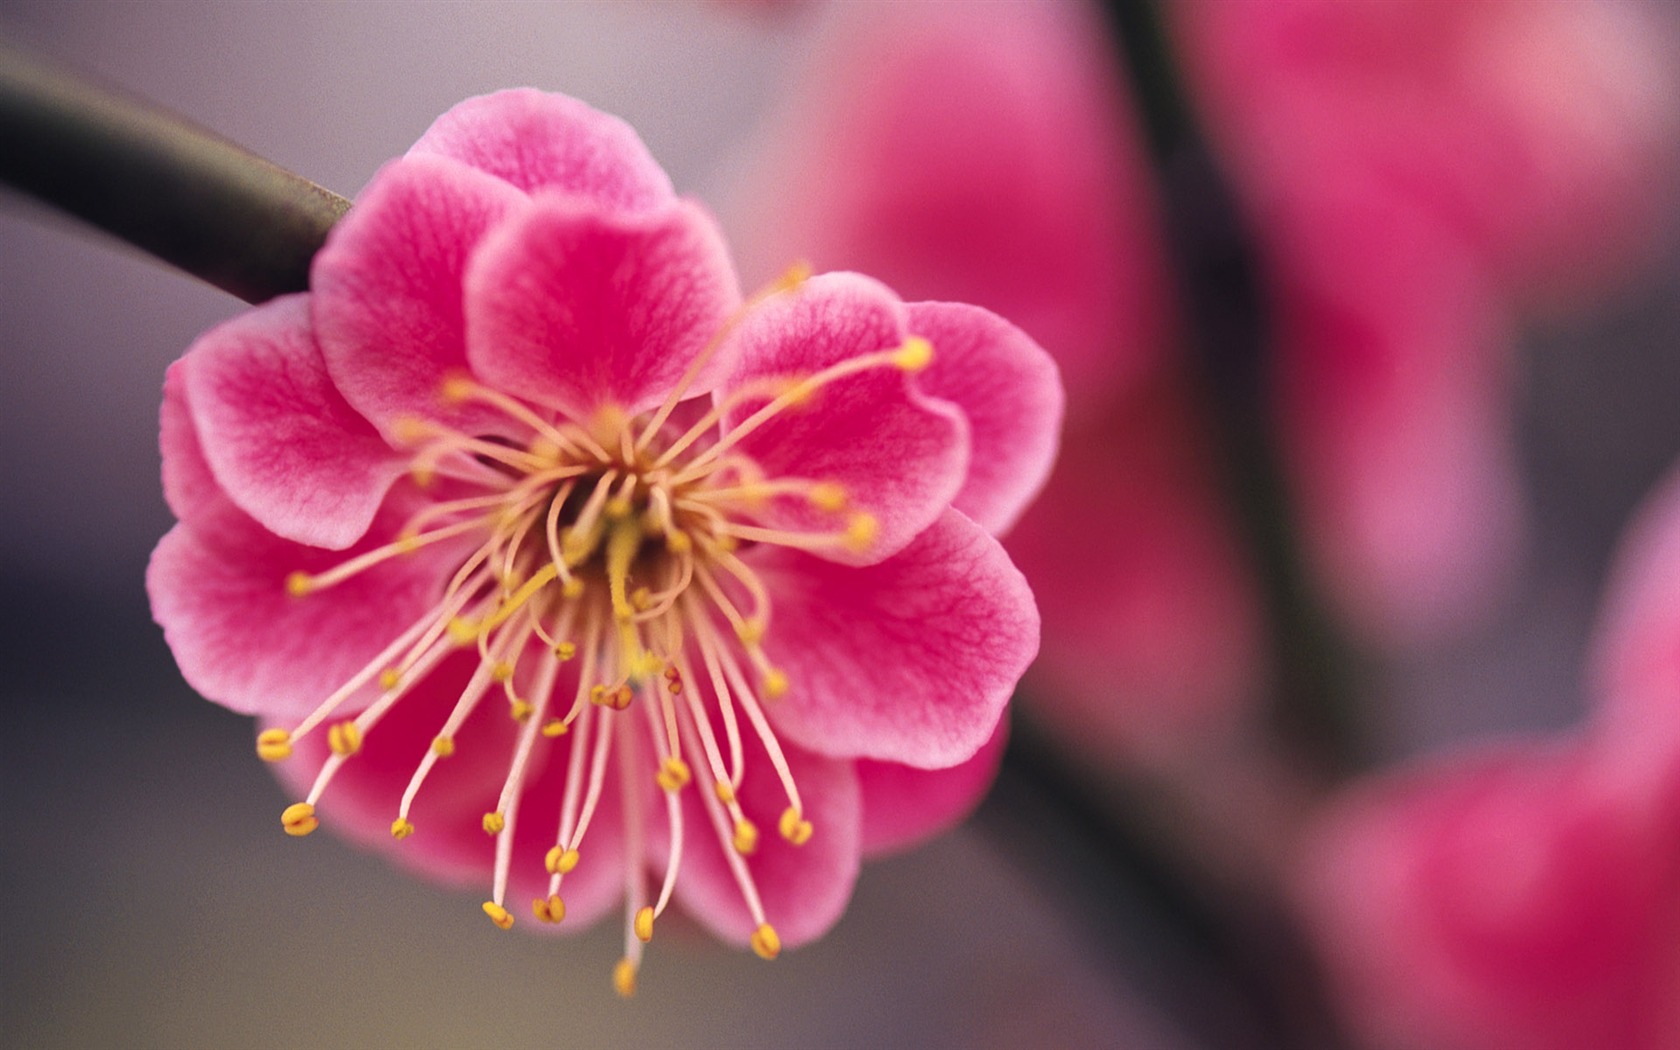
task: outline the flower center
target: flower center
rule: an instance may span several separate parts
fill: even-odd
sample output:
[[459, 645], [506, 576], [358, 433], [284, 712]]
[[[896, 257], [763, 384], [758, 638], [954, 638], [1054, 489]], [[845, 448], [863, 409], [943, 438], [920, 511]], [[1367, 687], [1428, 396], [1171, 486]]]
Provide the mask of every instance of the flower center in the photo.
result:
[[[389, 711], [452, 652], [476, 648], [477, 667], [410, 778], [390, 830], [399, 841], [416, 832], [410, 810], [434, 766], [454, 754], [458, 730], [483, 703], [498, 695], [519, 728], [501, 795], [481, 823], [496, 843], [492, 893], [483, 910], [504, 930], [515, 921], [504, 905], [520, 803], [540, 747], [568, 747], [565, 785], [552, 848], [547, 851], [548, 894], [533, 901], [533, 915], [547, 923], [564, 919], [564, 877], [585, 860], [585, 840], [613, 767], [618, 770], [626, 825], [626, 951], [613, 976], [616, 988], [629, 996], [655, 920], [669, 906], [685, 846], [681, 795], [701, 770], [703, 808], [753, 922], [749, 943], [765, 959], [781, 950], [748, 864], [761, 834], [739, 803], [743, 780], [773, 776], [785, 801], [776, 832], [797, 847], [815, 833], [764, 705], [787, 695], [792, 684], [763, 648], [772, 618], [771, 595], [751, 565], [754, 547], [779, 546], [814, 552], [868, 549], [877, 524], [831, 479], [768, 476], [739, 446], [744, 438], [781, 414], [799, 411], [829, 383], [872, 368], [920, 369], [932, 356], [927, 342], [914, 337], [901, 347], [856, 357], [814, 374], [753, 382], [723, 397], [685, 428], [672, 419], [704, 356], [658, 411], [633, 418], [608, 405], [584, 421], [533, 406], [462, 375], [444, 381], [444, 400], [486, 406], [502, 418], [501, 436], [470, 435], [429, 421], [407, 421], [397, 436], [412, 445], [411, 474], [436, 499], [412, 516], [391, 542], [317, 574], [293, 573], [286, 586], [300, 600], [393, 558], [415, 556], [444, 541], [474, 544], [432, 607], [298, 725], [260, 733], [258, 755], [273, 762], [290, 756], [294, 742], [325, 724], [331, 750], [305, 800], [288, 808], [281, 819], [287, 833], [305, 836], [319, 824], [314, 809], [332, 779]], [[656, 895], [649, 892], [643, 818], [654, 789], [664, 796], [670, 853]], [[768, 511], [792, 501], [815, 513], [815, 529], [780, 527]], [[768, 772], [749, 771], [744, 742], [750, 733], [767, 757]], [[756, 403], [760, 406], [726, 430], [721, 420]], [[346, 704], [361, 708], [355, 717], [328, 722]]]

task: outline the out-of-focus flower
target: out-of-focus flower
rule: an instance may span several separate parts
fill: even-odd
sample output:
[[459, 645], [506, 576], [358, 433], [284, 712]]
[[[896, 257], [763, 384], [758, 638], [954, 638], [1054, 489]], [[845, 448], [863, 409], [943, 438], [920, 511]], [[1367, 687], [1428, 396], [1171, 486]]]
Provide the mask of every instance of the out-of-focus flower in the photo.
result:
[[257, 747], [305, 797], [281, 818], [295, 836], [326, 820], [434, 875], [491, 879], [490, 919], [511, 927], [510, 894], [525, 894], [540, 921], [582, 926], [624, 899], [627, 949], [614, 983], [628, 995], [654, 922], [673, 899], [719, 935], [770, 957], [829, 928], [847, 901], [861, 853], [919, 839], [967, 812], [995, 769], [1005, 701], [1037, 646], [1038, 618], [1026, 584], [990, 533], [1017, 517], [1050, 468], [1063, 397], [1051, 360], [1018, 330], [977, 307], [904, 301], [858, 274], [792, 275], [745, 303], [713, 220], [681, 198], [627, 126], [565, 97], [516, 90], [467, 101], [441, 117], [411, 151], [379, 172], [315, 260], [311, 293], [274, 301], [205, 334], [168, 373], [162, 424], [165, 492], [181, 523], [158, 545], [148, 578], [155, 613], [187, 679], [210, 699], [266, 720]]
[[1673, 832], [1680, 815], [1680, 476], [1674, 477], [1645, 514], [1622, 556], [1598, 644], [1592, 725], [1569, 738], [1500, 744], [1429, 762], [1358, 787], [1328, 812], [1309, 837], [1297, 880], [1299, 899], [1323, 950], [1350, 1023], [1373, 1048], [1436, 1047], [1446, 1050], [1530, 1050], [1602, 1047], [1654, 1050], [1680, 1045], [1680, 841]]
[[[1172, 13], [1198, 101], [1253, 223], [1273, 305], [1275, 414], [1312, 567], [1351, 628], [1379, 648], [1425, 641], [1463, 624], [1484, 607], [1520, 547], [1521, 513], [1508, 444], [1506, 397], [1515, 310], [1561, 288], [1602, 284], [1649, 246], [1673, 119], [1672, 71], [1637, 13], [1591, 5], [1483, 4], [1473, 14], [1419, 0], [1347, 5], [1333, 2], [1184, 4]], [[1070, 456], [1008, 542], [1042, 599], [1047, 644], [1033, 677], [1045, 712], [1082, 728], [1081, 742], [1130, 748], [1208, 725], [1241, 710], [1263, 672], [1251, 584], [1220, 510], [1191, 402], [1182, 396], [1149, 180], [1099, 25], [1078, 4], [890, 4], [831, 28], [772, 133], [739, 219], [759, 274], [795, 256], [885, 274], [908, 295], [970, 297], [1014, 319], [1061, 359], [1070, 381]]]

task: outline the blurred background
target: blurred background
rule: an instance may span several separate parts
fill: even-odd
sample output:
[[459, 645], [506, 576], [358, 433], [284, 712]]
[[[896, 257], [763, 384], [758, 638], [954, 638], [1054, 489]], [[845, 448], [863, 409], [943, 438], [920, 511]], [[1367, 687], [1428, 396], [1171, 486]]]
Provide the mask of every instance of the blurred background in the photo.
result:
[[[1220, 1047], [1258, 1045], [1247, 1009], [1123, 866], [1030, 786], [1012, 782], [958, 833], [865, 868], [853, 906], [832, 935], [769, 966], [688, 932], [656, 942], [635, 1001], [620, 1003], [608, 988], [617, 930], [560, 938], [501, 935], [478, 914], [478, 896], [428, 887], [324, 834], [293, 842], [273, 825], [285, 795], [251, 753], [251, 724], [198, 698], [182, 683], [148, 611], [142, 581], [149, 549], [172, 523], [159, 491], [155, 423], [163, 370], [199, 333], [244, 305], [15, 194], [0, 193], [0, 700], [7, 721], [0, 743], [0, 937], [0, 1042], [20, 1046], [511, 1046], [564, 1045]], [[175, 111], [335, 191], [352, 196], [383, 161], [404, 151], [439, 113], [468, 95], [522, 83], [567, 92], [630, 121], [682, 190], [737, 210], [749, 154], [784, 117], [789, 88], [856, 4], [759, 11], [756, 4], [650, 3], [79, 4], [0, 0], [0, 36]], [[1428, 644], [1369, 655], [1361, 664], [1378, 753], [1393, 760], [1475, 736], [1565, 728], [1582, 717], [1580, 676], [1607, 561], [1631, 511], [1680, 451], [1680, 258], [1665, 240], [1649, 261], [1585, 307], [1519, 327], [1508, 392], [1530, 535], [1515, 577], [1474, 624]]]

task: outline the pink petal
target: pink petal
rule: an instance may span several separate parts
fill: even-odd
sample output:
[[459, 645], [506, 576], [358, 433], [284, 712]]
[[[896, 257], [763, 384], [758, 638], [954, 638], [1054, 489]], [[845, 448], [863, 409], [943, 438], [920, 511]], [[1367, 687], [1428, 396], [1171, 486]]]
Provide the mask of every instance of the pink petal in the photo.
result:
[[162, 484], [167, 505], [179, 520], [197, 522], [222, 510], [231, 509], [212, 473], [199, 441], [186, 388], [186, 365], [178, 359], [167, 369], [160, 413], [160, 451], [162, 462]]
[[[784, 947], [794, 947], [817, 938], [834, 926], [849, 900], [859, 869], [861, 804], [857, 776], [851, 762], [813, 754], [783, 742], [784, 751], [802, 800], [804, 817], [813, 825], [813, 836], [801, 846], [793, 846], [778, 833], [778, 822], [789, 801], [763, 748], [749, 731], [745, 738], [746, 773], [738, 796], [744, 813], [759, 831], [757, 847], [746, 861], [767, 917]], [[705, 778], [683, 791], [682, 808], [685, 831], [683, 864], [675, 893], [684, 910], [726, 942], [745, 945], [756, 927], [723, 851], [733, 847], [722, 843], [697, 792], [711, 790]], [[655, 873], [660, 873], [669, 849], [662, 838], [655, 845]]]
[[439, 386], [448, 373], [467, 371], [462, 281], [469, 257], [487, 229], [529, 198], [504, 182], [445, 157], [417, 156], [398, 160], [381, 169], [317, 254], [311, 273], [312, 309], [318, 341], [335, 385], [354, 408], [389, 436], [400, 419], [416, 417], [441, 420], [474, 433], [497, 432], [507, 424], [503, 417], [476, 406], [445, 406]]
[[[658, 406], [740, 303], [736, 278], [716, 226], [697, 206], [685, 201], [633, 215], [611, 213], [574, 198], [546, 197], [497, 227], [478, 250], [467, 274], [468, 353], [476, 373], [491, 384], [563, 410], [582, 421], [604, 405], [612, 404], [632, 414]], [[704, 377], [690, 392], [705, 392], [711, 382]]]
[[438, 118], [410, 151], [410, 156], [431, 154], [450, 157], [531, 193], [553, 189], [584, 197], [612, 209], [635, 210], [663, 205], [674, 197], [670, 182], [629, 124], [567, 96], [522, 87], [467, 99]]
[[1666, 903], [1674, 869], [1665, 829], [1644, 823], [1597, 789], [1578, 753], [1519, 745], [1440, 762], [1364, 787], [1329, 812], [1308, 841], [1297, 890], [1344, 999], [1346, 1015], [1373, 1046], [1464, 1048], [1656, 1047], [1651, 1028], [1672, 993], [1672, 914]]
[[[362, 747], [336, 774], [318, 807], [322, 825], [429, 877], [457, 885], [471, 886], [489, 900], [496, 842], [483, 829], [483, 815], [496, 809], [514, 751], [518, 729], [499, 690], [483, 699], [455, 737], [455, 753], [434, 765], [408, 816], [416, 831], [399, 842], [390, 834], [404, 790], [462, 692], [478, 661], [473, 653], [451, 659], [411, 689], [365, 737]], [[582, 846], [579, 865], [564, 877], [561, 889], [567, 919], [557, 928], [531, 918], [530, 901], [548, 895], [547, 851], [555, 844], [571, 740], [537, 737], [514, 826], [514, 846], [506, 904], [522, 928], [577, 933], [617, 905], [622, 895], [624, 850], [616, 771], [609, 771], [609, 785]], [[276, 773], [302, 799], [328, 754], [325, 732], [319, 731], [296, 744], [293, 756], [276, 767]], [[558, 690], [569, 700], [570, 686]]]
[[391, 540], [417, 502], [401, 488], [394, 493], [363, 540], [342, 553], [307, 547], [275, 536], [229, 505], [172, 528], [154, 551], [146, 577], [153, 613], [187, 681], [206, 697], [236, 711], [279, 719], [300, 719], [371, 660], [402, 630], [441, 598], [443, 582], [465, 556], [459, 541], [436, 544], [412, 555], [393, 558], [336, 586], [296, 599], [287, 592], [286, 579], [294, 571], [319, 572]]
[[[801, 477], [841, 484], [853, 508], [873, 514], [879, 527], [874, 542], [862, 552], [838, 545], [823, 552], [824, 557], [851, 564], [869, 564], [900, 550], [938, 517], [960, 490], [969, 460], [966, 422], [955, 406], [924, 395], [915, 375], [887, 365], [833, 381], [752, 432], [737, 445], [771, 477]], [[754, 380], [808, 376], [848, 359], [901, 346], [908, 336], [906, 307], [884, 286], [857, 274], [828, 274], [809, 279], [795, 291], [772, 297], [744, 318], [730, 343], [736, 354], [720, 388], [726, 393]], [[815, 533], [837, 533], [846, 523], [797, 499], [772, 502], [759, 517], [769, 526]], [[725, 432], [749, 418], [769, 399], [754, 397], [724, 415]]]
[[972, 758], [946, 769], [929, 770], [863, 759], [856, 763], [863, 799], [862, 849], [866, 857], [905, 849], [945, 831], [964, 820], [982, 800], [996, 776], [1008, 738], [1008, 719], [1001, 719], [992, 737]]
[[786, 697], [772, 704], [770, 714], [779, 731], [803, 746], [828, 755], [870, 758], [926, 768], [943, 768], [968, 760], [991, 738], [1016, 682], [1038, 649], [1039, 619], [1030, 590], [997, 542], [959, 512], [949, 511], [897, 555], [869, 567], [853, 568], [780, 549], [758, 548], [753, 561], [773, 598], [773, 622], [764, 644], [771, 661], [787, 673], [792, 685]]
[[404, 471], [406, 458], [393, 451], [333, 387], [309, 326], [307, 295], [283, 297], [240, 315], [200, 337], [182, 360], [181, 370], [200, 445], [223, 491], [237, 505], [278, 536], [313, 546], [342, 549], [364, 534], [392, 482]]
[[910, 331], [929, 340], [935, 351], [932, 365], [917, 378], [925, 393], [958, 404], [969, 423], [970, 453], [968, 476], [952, 505], [996, 536], [1008, 530], [1048, 478], [1058, 445], [1065, 399], [1056, 365], [1044, 350], [1013, 325], [979, 307], [942, 303], [909, 304]]

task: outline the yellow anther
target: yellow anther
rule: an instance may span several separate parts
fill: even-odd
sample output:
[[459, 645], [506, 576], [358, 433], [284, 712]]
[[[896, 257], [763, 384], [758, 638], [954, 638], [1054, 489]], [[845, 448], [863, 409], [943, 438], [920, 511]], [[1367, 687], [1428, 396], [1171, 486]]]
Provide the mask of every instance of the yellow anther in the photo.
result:
[[613, 497], [606, 502], [603, 513], [610, 519], [621, 519], [629, 517], [633, 510], [632, 504], [628, 499], [621, 497]]
[[440, 758], [447, 758], [455, 752], [455, 744], [452, 737], [445, 735], [441, 735], [433, 739], [431, 750]]
[[360, 749], [362, 742], [362, 733], [360, 728], [354, 721], [346, 720], [334, 724], [329, 728], [328, 735], [329, 746], [334, 753], [343, 756], [353, 755]]
[[532, 456], [541, 460], [552, 462], [558, 459], [560, 448], [552, 439], [542, 435], [538, 435], [527, 445], [527, 450]]
[[415, 416], [401, 416], [392, 422], [392, 436], [401, 444], [412, 444], [420, 442], [432, 435], [431, 425]]
[[470, 377], [456, 373], [446, 376], [440, 384], [439, 391], [440, 395], [445, 402], [453, 404], [458, 404], [471, 398], [478, 386]]
[[762, 620], [754, 616], [743, 620], [736, 630], [736, 634], [742, 643], [749, 646], [759, 644], [766, 632], [766, 628]]
[[765, 698], [772, 700], [778, 699], [786, 694], [790, 686], [789, 676], [783, 671], [776, 668], [772, 668], [764, 674], [762, 687]]
[[860, 553], [867, 550], [874, 542], [879, 532], [879, 523], [873, 515], [866, 512], [860, 512], [852, 517], [843, 535], [844, 542], [849, 549]]
[[415, 829], [413, 824], [405, 819], [399, 818], [392, 822], [390, 830], [394, 839], [400, 841], [412, 835]]
[[436, 475], [434, 470], [427, 466], [416, 464], [410, 468], [410, 476], [416, 486], [422, 489], [428, 488], [434, 483]]
[[299, 571], [294, 571], [287, 576], [285, 583], [287, 592], [294, 598], [301, 598], [311, 593], [315, 588], [314, 578], [310, 574]]
[[730, 781], [719, 779], [714, 786], [714, 792], [719, 801], [726, 805], [735, 801], [736, 793]]
[[569, 641], [564, 641], [555, 645], [553, 649], [554, 654], [560, 661], [568, 661], [574, 658], [577, 650], [575, 644]]
[[797, 260], [784, 271], [768, 289], [769, 293], [774, 293], [796, 289], [812, 276], [813, 271], [812, 264], [807, 260]]
[[615, 710], [626, 710], [630, 705], [633, 698], [633, 692], [628, 685], [620, 685], [611, 695], [608, 702]]
[[401, 683], [401, 672], [395, 668], [387, 668], [379, 675], [379, 684], [383, 690], [388, 691], [395, 689]]
[[301, 801], [286, 808], [280, 816], [283, 828], [287, 834], [296, 837], [308, 835], [320, 825], [315, 815], [314, 805]]
[[404, 555], [411, 554], [420, 549], [422, 544], [418, 536], [411, 534], [405, 533], [398, 536], [392, 545], [398, 553]]
[[635, 995], [637, 980], [637, 967], [629, 958], [623, 958], [615, 965], [612, 977], [613, 986], [618, 995], [627, 999]]
[[562, 596], [568, 599], [576, 599], [584, 593], [585, 586], [582, 580], [576, 577], [571, 577], [564, 582], [561, 589]]
[[492, 680], [499, 683], [508, 681], [514, 675], [515, 667], [511, 662], [502, 661], [495, 664], [492, 668], [491, 674]]
[[633, 929], [638, 939], [645, 943], [650, 941], [653, 933], [654, 911], [651, 906], [645, 906], [637, 911], [633, 921]]
[[607, 685], [598, 684], [591, 687], [590, 692], [591, 703], [601, 706], [607, 705], [610, 701]]
[[482, 823], [483, 829], [487, 834], [494, 835], [501, 833], [506, 825], [505, 815], [498, 811], [484, 813]]
[[736, 851], [743, 856], [751, 855], [756, 849], [759, 835], [757, 827], [747, 819], [743, 818], [735, 823], [732, 843]]
[[652, 605], [652, 593], [648, 587], [642, 586], [631, 592], [629, 598], [631, 606], [638, 611], [645, 611]]
[[555, 738], [565, 735], [569, 730], [569, 726], [562, 718], [549, 718], [541, 728], [542, 735], [548, 738]]
[[834, 482], [820, 482], [812, 487], [807, 494], [808, 501], [817, 509], [830, 512], [837, 512], [844, 509], [848, 501], [847, 494], [842, 486]]
[[482, 909], [495, 925], [501, 929], [506, 930], [511, 929], [514, 923], [513, 916], [502, 906], [492, 901], [487, 901], [482, 904]]
[[751, 936], [750, 941], [751, 946], [755, 953], [765, 960], [773, 960], [780, 954], [781, 946], [778, 934], [770, 924], [764, 923], [759, 926]]
[[667, 684], [667, 689], [670, 694], [674, 696], [681, 694], [684, 688], [683, 683], [680, 678], [670, 680]]
[[533, 912], [538, 920], [547, 923], [559, 923], [563, 921], [565, 914], [565, 904], [558, 894], [553, 894], [545, 898], [537, 898], [532, 901]]
[[811, 838], [814, 829], [810, 821], [802, 818], [800, 811], [790, 805], [782, 814], [779, 821], [779, 830], [782, 837], [795, 846], [802, 846]]
[[915, 372], [926, 368], [933, 361], [933, 347], [929, 341], [919, 336], [911, 336], [904, 344], [893, 353], [892, 360], [895, 365], [904, 371]]
[[579, 854], [577, 850], [564, 848], [557, 845], [549, 850], [545, 858], [545, 867], [550, 874], [567, 874], [576, 867], [579, 860]]
[[288, 758], [292, 753], [292, 749], [289, 731], [281, 728], [271, 728], [261, 732], [257, 738], [256, 750], [259, 757], [266, 762], [277, 762]]
[[691, 773], [689, 767], [682, 759], [675, 757], [668, 757], [664, 761], [660, 770], [656, 777], [656, 781], [661, 788], [669, 792], [678, 792], [691, 781]]
[[693, 541], [691, 536], [684, 531], [673, 530], [666, 535], [665, 540], [666, 549], [673, 554], [686, 554], [693, 550]]
[[479, 626], [475, 623], [462, 617], [454, 617], [448, 622], [447, 631], [450, 637], [457, 645], [464, 646], [473, 644], [477, 641], [479, 634]]
[[515, 700], [510, 704], [509, 713], [511, 718], [517, 722], [523, 722], [532, 716], [535, 709], [532, 704], [524, 700]]

